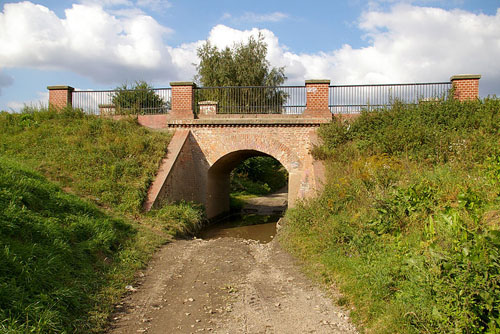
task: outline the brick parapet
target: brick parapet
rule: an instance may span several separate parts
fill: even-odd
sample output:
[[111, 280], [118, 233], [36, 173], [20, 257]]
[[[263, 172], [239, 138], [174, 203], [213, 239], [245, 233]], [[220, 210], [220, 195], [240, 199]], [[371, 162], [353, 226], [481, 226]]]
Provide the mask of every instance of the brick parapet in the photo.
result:
[[68, 106], [72, 106], [72, 94], [75, 88], [68, 86], [48, 86], [47, 88], [49, 91], [49, 108], [53, 108], [59, 110]]
[[479, 81], [482, 75], [455, 75], [450, 78], [452, 85], [454, 94], [454, 98], [458, 99], [460, 101], [474, 100], [479, 98]]

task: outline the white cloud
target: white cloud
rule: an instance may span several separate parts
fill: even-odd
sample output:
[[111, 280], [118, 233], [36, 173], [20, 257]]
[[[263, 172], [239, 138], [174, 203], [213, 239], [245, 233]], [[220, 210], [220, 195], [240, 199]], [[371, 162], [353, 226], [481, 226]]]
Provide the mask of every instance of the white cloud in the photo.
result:
[[483, 74], [481, 89], [483, 93], [497, 93], [500, 80], [500, 64], [497, 60], [500, 56], [500, 9], [493, 15], [476, 14], [466, 11], [414, 6], [407, 4], [397, 4], [388, 11], [371, 10], [364, 13], [359, 20], [359, 26], [366, 34], [368, 46], [360, 48], [353, 48], [347, 44], [336, 50], [305, 54], [294, 53], [285, 46], [280, 44], [277, 37], [271, 31], [254, 29], [242, 31], [219, 25], [212, 29], [208, 39], [219, 47], [229, 46], [236, 42], [247, 40], [250, 35], [256, 36], [259, 31], [263, 34], [268, 45], [268, 58], [274, 66], [286, 66], [286, 72], [290, 83], [302, 84], [305, 79], [326, 78], [337, 84], [386, 83], [441, 81], [447, 81], [451, 75], [465, 73]]
[[289, 18], [289, 15], [281, 12], [265, 13], [244, 12], [244, 14], [238, 17], [235, 17], [229, 13], [224, 13], [221, 19], [224, 20], [229, 20], [234, 23], [243, 23], [241, 22], [250, 23], [279, 22]]
[[[451, 75], [463, 73], [482, 73], [481, 88], [483, 93], [497, 92], [500, 79], [500, 10], [494, 15], [477, 14], [461, 10], [448, 10], [404, 4], [391, 5], [390, 10], [369, 9], [359, 17], [359, 26], [366, 34], [367, 46], [356, 49], [347, 44], [338, 49], [318, 52], [312, 53], [295, 53], [286, 46], [279, 43], [279, 39], [271, 30], [263, 29], [237, 30], [224, 25], [218, 25], [212, 28], [207, 39], [219, 47], [231, 46], [236, 42], [246, 41], [249, 36], [256, 36], [260, 31], [268, 45], [268, 60], [275, 66], [285, 66], [289, 84], [303, 84], [305, 79], [323, 78], [331, 79], [334, 84], [388, 83], [434, 81], [447, 81]], [[42, 69], [54, 69], [72, 71], [103, 83], [113, 84], [140, 79], [165, 82], [179, 80], [191, 80], [195, 72], [193, 64], [197, 62], [196, 50], [204, 41], [197, 41], [174, 47], [165, 43], [165, 38], [172, 30], [162, 25], [150, 16], [132, 6], [118, 14], [99, 5], [78, 4], [65, 11], [65, 18], [61, 18], [45, 7], [28, 2], [5, 4], [0, 16], [0, 67], [28, 67]], [[106, 0], [108, 5], [128, 2], [124, 0]], [[156, 1], [147, 1], [150, 5]]]
[[173, 66], [168, 48], [163, 40], [172, 30], [161, 25], [151, 17], [141, 13], [120, 17], [112, 15], [100, 6], [76, 4], [65, 11], [66, 16], [63, 20], [46, 7], [28, 2], [5, 4], [3, 13], [0, 13], [0, 67], [23, 67], [45, 69], [67, 70], [86, 76], [103, 83], [112, 83], [124, 81], [131, 78], [142, 79], [177, 78], [177, 67]]

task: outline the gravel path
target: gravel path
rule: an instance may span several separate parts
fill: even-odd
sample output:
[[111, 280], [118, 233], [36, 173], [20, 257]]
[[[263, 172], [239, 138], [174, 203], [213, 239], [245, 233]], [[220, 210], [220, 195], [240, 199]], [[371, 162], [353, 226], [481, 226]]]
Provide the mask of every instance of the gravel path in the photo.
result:
[[300, 271], [292, 258], [281, 249], [277, 241], [265, 244], [254, 241], [230, 238], [222, 238], [214, 240], [199, 240], [178, 241], [165, 246], [157, 252], [149, 267], [136, 285], [127, 288], [131, 291], [117, 307], [110, 333], [197, 333], [201, 332], [220, 333], [358, 333], [350, 321], [347, 313], [334, 304], [324, 293], [310, 282]]

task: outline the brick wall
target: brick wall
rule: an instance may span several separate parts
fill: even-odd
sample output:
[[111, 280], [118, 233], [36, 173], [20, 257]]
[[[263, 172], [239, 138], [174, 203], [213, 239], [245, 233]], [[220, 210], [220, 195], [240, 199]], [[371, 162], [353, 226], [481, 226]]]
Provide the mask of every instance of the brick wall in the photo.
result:
[[455, 75], [450, 78], [453, 86], [454, 92], [454, 97], [460, 101], [473, 100], [477, 99], [479, 96], [479, 79], [482, 77], [479, 75]]
[[155, 129], [159, 129], [166, 128], [170, 117], [170, 115], [164, 114], [160, 114], [158, 115], [137, 115], [137, 120], [140, 125], [150, 128]]
[[152, 188], [163, 190], [148, 193], [147, 207], [165, 199], [172, 201], [184, 199], [198, 201], [205, 205], [209, 219], [229, 210], [229, 179], [230, 171], [242, 161], [252, 156], [269, 155], [280, 161], [289, 173], [289, 206], [293, 207], [298, 199], [314, 196], [321, 186], [321, 179], [324, 175], [318, 172], [318, 167], [310, 153], [312, 146], [317, 140], [316, 130], [319, 124], [287, 125], [268, 124], [254, 125], [245, 124], [223, 125], [206, 125], [193, 126], [185, 125], [178, 125], [175, 137], [182, 132], [189, 131], [189, 136], [184, 136], [185, 141], [182, 145], [173, 140], [168, 148], [169, 156], [165, 160], [165, 166], [161, 167], [159, 175], [153, 183]]

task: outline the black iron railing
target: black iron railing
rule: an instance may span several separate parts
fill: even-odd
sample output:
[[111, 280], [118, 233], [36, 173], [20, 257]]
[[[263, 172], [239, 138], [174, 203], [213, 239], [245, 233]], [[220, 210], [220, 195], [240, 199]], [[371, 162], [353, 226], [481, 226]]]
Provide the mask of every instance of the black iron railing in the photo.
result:
[[258, 86], [239, 87], [201, 87], [195, 89], [195, 110], [199, 115], [199, 106], [207, 101], [212, 101], [217, 103], [217, 114], [300, 114], [305, 110], [306, 104], [306, 91], [304, 86], [286, 86], [272, 87], [264, 86], [256, 87]]
[[452, 86], [450, 82], [442, 82], [438, 83], [424, 83], [402, 84], [383, 84], [361, 85], [337, 85], [329, 87], [329, 108], [332, 113], [358, 113], [362, 110], [374, 110], [392, 105], [396, 101], [409, 104], [414, 104], [423, 101], [427, 101], [443, 99], [447, 98]]
[[97, 115], [116, 115], [139, 114], [164, 114], [169, 112], [171, 103], [171, 88], [161, 88], [157, 89], [146, 89], [116, 90], [86, 91], [74, 91], [72, 97], [72, 107], [82, 109], [85, 113]]
[[[201, 106], [213, 103], [214, 107], [210, 107], [218, 114], [279, 114], [298, 115], [303, 113], [306, 108], [307, 95], [305, 86], [282, 86], [276, 87], [258, 86], [241, 87], [203, 87], [195, 88], [194, 93], [193, 110], [199, 115]], [[418, 103], [422, 101], [430, 101], [448, 98], [452, 86], [450, 82], [438, 83], [388, 84], [362, 85], [337, 85], [329, 87], [328, 105], [331, 113], [358, 113], [362, 110], [374, 110], [391, 105], [396, 101], [404, 103]], [[171, 88], [159, 88], [157, 89], [146, 89], [86, 91], [74, 91], [72, 97], [72, 104], [74, 108], [82, 109], [85, 113], [99, 115], [156, 114], [167, 114], [171, 108], [172, 92]]]

